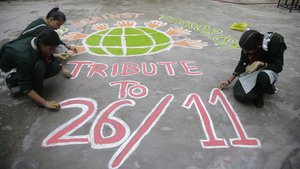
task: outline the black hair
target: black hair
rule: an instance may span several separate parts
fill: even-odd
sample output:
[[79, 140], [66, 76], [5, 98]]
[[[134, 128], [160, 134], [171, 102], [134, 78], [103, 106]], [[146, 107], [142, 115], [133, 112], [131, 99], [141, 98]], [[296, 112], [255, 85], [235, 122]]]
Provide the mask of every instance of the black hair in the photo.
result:
[[246, 51], [251, 51], [257, 49], [257, 47], [262, 45], [263, 36], [262, 38], [262, 36], [258, 31], [254, 30], [249, 30], [245, 32], [244, 32], [241, 37], [239, 41], [239, 46], [243, 49], [248, 50]]
[[64, 13], [58, 10], [60, 9], [58, 7], [54, 7], [56, 8], [51, 9], [48, 13], [46, 17], [46, 19], [48, 19], [52, 17], [53, 19], [58, 20], [65, 22], [66, 21], [66, 17]]
[[38, 46], [39, 48], [40, 43], [41, 43], [47, 46], [57, 46], [61, 43], [60, 39], [58, 35], [54, 30], [50, 29], [46, 29], [44, 30], [38, 35], [36, 39], [36, 43]]

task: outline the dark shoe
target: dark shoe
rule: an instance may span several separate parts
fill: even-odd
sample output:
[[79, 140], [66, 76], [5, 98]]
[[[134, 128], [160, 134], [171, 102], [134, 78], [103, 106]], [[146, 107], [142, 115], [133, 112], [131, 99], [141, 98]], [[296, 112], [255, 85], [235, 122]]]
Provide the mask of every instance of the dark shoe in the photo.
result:
[[263, 96], [261, 96], [257, 97], [254, 101], [254, 105], [258, 108], [262, 108], [264, 105], [264, 103]]
[[278, 90], [273, 83], [269, 88], [267, 88], [266, 92], [269, 94], [274, 94], [278, 92]]
[[6, 78], [6, 84], [7, 86], [11, 92], [13, 96], [14, 97], [18, 97], [22, 95], [20, 91], [20, 86], [19, 88], [16, 76], [16, 72], [13, 72], [9, 74]]

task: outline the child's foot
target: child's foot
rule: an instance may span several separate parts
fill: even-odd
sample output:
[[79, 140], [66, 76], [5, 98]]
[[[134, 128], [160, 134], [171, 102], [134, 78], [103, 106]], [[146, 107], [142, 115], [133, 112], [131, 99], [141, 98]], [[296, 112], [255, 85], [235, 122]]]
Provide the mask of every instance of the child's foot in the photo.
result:
[[267, 88], [266, 92], [269, 94], [274, 94], [278, 92], [278, 90], [273, 83], [269, 88]]
[[265, 105], [264, 104], [263, 96], [259, 96], [255, 99], [254, 100], [254, 104], [257, 108], [261, 108]]

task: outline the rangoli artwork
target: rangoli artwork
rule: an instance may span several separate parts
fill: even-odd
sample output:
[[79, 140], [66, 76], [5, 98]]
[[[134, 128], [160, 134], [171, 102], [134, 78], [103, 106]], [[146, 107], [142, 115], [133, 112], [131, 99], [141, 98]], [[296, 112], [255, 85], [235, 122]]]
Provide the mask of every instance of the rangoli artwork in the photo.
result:
[[[223, 32], [219, 29], [210, 29], [209, 26], [202, 26], [168, 16], [162, 16], [160, 19], [167, 21], [153, 20], [146, 22], [140, 27], [135, 21], [129, 21], [130, 16], [123, 14], [117, 15], [100, 15], [103, 17], [97, 17], [77, 22], [87, 26], [92, 25], [91, 28], [94, 32], [87, 34], [76, 32], [67, 33], [70, 29], [64, 28], [57, 31], [63, 39], [70, 41], [81, 40], [81, 45], [76, 46], [77, 51], [77, 55], [85, 53], [88, 58], [90, 55], [102, 57], [117, 57], [121, 58], [130, 57], [133, 59], [125, 62], [117, 61], [109, 64], [95, 61], [91, 59], [83, 60], [77, 60], [73, 59], [67, 63], [73, 67], [71, 80], [76, 80], [83, 69], [87, 70], [86, 79], [94, 78], [106, 78], [114, 77], [107, 85], [113, 88], [118, 88], [117, 98], [108, 105], [98, 105], [97, 101], [92, 98], [80, 97], [74, 98], [70, 98], [60, 102], [62, 111], [70, 112], [69, 108], [77, 108], [78, 115], [69, 119], [64, 123], [60, 125], [46, 136], [42, 143], [42, 147], [50, 147], [87, 144], [90, 144], [92, 149], [104, 149], [118, 147], [108, 163], [108, 169], [118, 169], [133, 154], [151, 130], [155, 130], [154, 126], [160, 121], [160, 117], [173, 109], [169, 109], [173, 102], [178, 104], [178, 99], [183, 100], [170, 93], [166, 94], [155, 104], [148, 111], [147, 115], [141, 122], [137, 128], [131, 129], [126, 121], [117, 116], [127, 107], [133, 107], [137, 104], [136, 100], [143, 99], [147, 99], [148, 95], [154, 93], [144, 84], [143, 79], [135, 80], [134, 77], [139, 74], [147, 78], [163, 73], [170, 77], [180, 74], [187, 77], [203, 75], [202, 71], [200, 71], [196, 61], [183, 59], [181, 60], [173, 60], [152, 62], [147, 62], [144, 60], [140, 63], [132, 58], [135, 57], [158, 54], [169, 50], [173, 47], [181, 47], [195, 49], [201, 49], [209, 44], [200, 40], [192, 40], [187, 37], [191, 32], [187, 27], [199, 32], [215, 42], [217, 46], [235, 48], [235, 41], [229, 35], [219, 35]], [[261, 143], [259, 139], [248, 134], [234, 109], [225, 95], [220, 89], [215, 88], [211, 90], [208, 104], [215, 106], [218, 102], [223, 108], [222, 113], [225, 113], [234, 129], [234, 134], [228, 138], [223, 137], [219, 135], [214, 126], [215, 119], [212, 118], [206, 107], [207, 106], [198, 93], [189, 93], [181, 104], [182, 109], [186, 109], [195, 112], [199, 117], [200, 127], [204, 132], [205, 136], [200, 136], [200, 142], [199, 146], [205, 149], [227, 149], [231, 147], [248, 148], [257, 148], [261, 147]], [[172, 22], [177, 23], [179, 20], [181, 24], [175, 28], [171, 27], [164, 32], [158, 29]], [[90, 121], [92, 124], [84, 135], [79, 135], [75, 132], [87, 124], [88, 126]], [[114, 28], [105, 23], [100, 23], [105, 19], [119, 19], [115, 23]], [[104, 133], [104, 127], [110, 128], [112, 132], [106, 135]], [[135, 19], [142, 14], [133, 15]], [[121, 80], [115, 77], [122, 77]]]
[[114, 57], [135, 56], [150, 55], [162, 52], [168, 50], [174, 46], [184, 47], [198, 49], [208, 46], [207, 42], [203, 42], [200, 40], [195, 40], [185, 39], [177, 41], [173, 41], [172, 37], [177, 36], [182, 36], [189, 35], [190, 31], [186, 29], [180, 28], [169, 28], [165, 33], [157, 29], [158, 28], [167, 25], [167, 23], [160, 21], [155, 20], [144, 23], [145, 27], [143, 26], [137, 26], [137, 23], [133, 21], [127, 21], [123, 20], [121, 21], [117, 21], [117, 27], [108, 28], [110, 27], [106, 24], [94, 24], [91, 28], [97, 32], [88, 35], [81, 33], [75, 32], [71, 32], [61, 38], [71, 41], [74, 40], [82, 39], [82, 46], [77, 47], [79, 53], [87, 52], [93, 55], [101, 56]]

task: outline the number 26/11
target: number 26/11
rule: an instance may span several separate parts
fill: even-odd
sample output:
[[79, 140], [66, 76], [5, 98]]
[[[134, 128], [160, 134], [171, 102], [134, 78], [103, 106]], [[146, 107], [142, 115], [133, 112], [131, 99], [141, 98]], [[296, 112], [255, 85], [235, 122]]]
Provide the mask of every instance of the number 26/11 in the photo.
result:
[[[173, 100], [175, 96], [168, 94], [159, 101], [135, 131], [131, 135], [129, 126], [121, 119], [114, 116], [117, 111], [123, 107], [136, 105], [134, 101], [129, 99], [124, 99], [113, 102], [96, 115], [97, 109], [97, 103], [95, 100], [87, 98], [73, 98], [61, 102], [62, 109], [73, 108], [81, 108], [82, 110], [80, 114], [66, 122], [49, 134], [43, 141], [42, 146], [47, 147], [59, 146], [77, 144], [86, 144], [90, 143], [92, 148], [99, 149], [115, 147], [121, 145], [112, 158], [109, 163], [109, 168], [118, 168], [134, 151], [138, 146], [142, 140], [151, 130], [159, 120], [161, 116], [165, 113], [170, 104]], [[206, 139], [200, 141], [202, 148], [228, 148], [229, 146], [224, 138], [217, 138], [213, 123], [209, 114], [199, 95], [193, 92], [192, 94], [188, 95], [182, 105], [183, 108], [190, 109], [194, 105], [201, 121], [202, 127], [206, 136]], [[246, 147], [253, 148], [260, 147], [260, 141], [255, 138], [249, 138], [242, 125], [236, 113], [228, 101], [223, 92], [216, 88], [211, 91], [209, 103], [215, 105], [219, 101], [222, 105], [232, 124], [238, 137], [229, 139], [232, 146], [239, 147]], [[71, 134], [82, 126], [95, 116], [96, 116], [88, 135], [81, 135], [71, 136]], [[112, 131], [108, 137], [103, 134], [104, 126], [109, 127]]]

